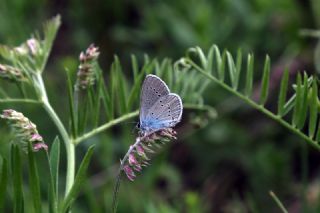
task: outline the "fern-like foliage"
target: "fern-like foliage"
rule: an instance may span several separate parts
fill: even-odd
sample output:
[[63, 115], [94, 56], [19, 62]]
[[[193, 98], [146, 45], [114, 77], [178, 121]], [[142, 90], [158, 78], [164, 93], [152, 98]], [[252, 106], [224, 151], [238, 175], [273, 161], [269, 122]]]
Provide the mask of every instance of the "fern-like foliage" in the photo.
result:
[[[176, 62], [176, 69], [190, 69], [199, 72], [211, 81], [221, 86], [221, 87], [235, 95], [253, 107], [284, 126], [307, 141], [307, 142], [320, 151], [320, 134], [318, 117], [319, 109], [318, 86], [317, 79], [312, 76], [308, 76], [305, 72], [297, 74], [296, 84], [292, 85], [293, 93], [292, 97], [287, 97], [289, 74], [288, 70], [284, 71], [281, 82], [278, 100], [277, 112], [273, 112], [266, 108], [265, 105], [268, 99], [268, 95], [270, 79], [270, 58], [266, 55], [260, 87], [260, 96], [258, 101], [254, 100], [252, 96], [253, 90], [253, 83], [254, 71], [253, 73], [254, 58], [253, 54], [248, 54], [246, 60], [246, 68], [242, 69], [242, 54], [239, 50], [235, 58], [227, 51], [221, 52], [217, 46], [213, 45], [206, 54], [200, 47], [191, 48], [187, 51], [186, 56]], [[240, 76], [246, 77], [240, 80]], [[242, 72], [246, 72], [242, 76]]]
[[[72, 76], [69, 75], [69, 92], [70, 108], [73, 116], [72, 120], [71, 127], [76, 143], [80, 142], [95, 134], [104, 130], [115, 124], [134, 117], [138, 115], [138, 110], [140, 102], [140, 91], [142, 83], [146, 75], [151, 73], [155, 74], [163, 79], [168, 83], [169, 88], [174, 92], [181, 95], [184, 104], [184, 108], [198, 110], [206, 112], [211, 115], [215, 115], [214, 108], [204, 105], [202, 94], [209, 82], [206, 78], [196, 73], [176, 72], [174, 70], [172, 60], [168, 59], [164, 59], [160, 61], [156, 59], [151, 59], [146, 55], [143, 62], [139, 64], [135, 56], [132, 56], [131, 61], [132, 65], [131, 70], [126, 72], [123, 70], [118, 57], [116, 55], [109, 72], [104, 73], [97, 64], [96, 69], [96, 84], [88, 88], [86, 92], [78, 95], [80, 103], [75, 103], [73, 98], [78, 91], [73, 90], [74, 81], [71, 80]], [[130, 80], [126, 75], [131, 75], [133, 80]], [[106, 74], [107, 81], [103, 80]], [[79, 107], [75, 107], [77, 104]]]
[[[81, 142], [101, 132], [122, 122], [137, 116], [140, 102], [140, 91], [142, 82], [147, 74], [153, 73], [165, 80], [171, 89], [182, 97], [185, 109], [192, 109], [207, 112], [211, 115], [215, 115], [215, 110], [211, 107], [203, 105], [202, 93], [207, 85], [205, 77], [196, 73], [174, 72], [173, 62], [169, 59], [159, 60], [145, 56], [144, 61], [139, 63], [134, 55], [131, 59], [131, 69], [123, 70], [119, 59], [116, 55], [109, 71], [103, 72], [97, 61], [99, 54], [98, 48], [92, 45], [85, 52], [80, 54], [78, 75], [75, 74], [77, 70], [67, 71], [67, 82], [70, 117], [68, 130], [56, 112], [55, 107], [51, 105], [44, 81], [46, 74], [45, 70], [52, 46], [60, 25], [60, 16], [56, 16], [45, 24], [42, 35], [36, 31], [30, 38], [17, 47], [11, 47], [4, 45], [0, 45], [0, 53], [2, 60], [0, 66], [0, 76], [5, 84], [0, 85], [0, 103], [32, 103], [44, 108], [50, 118], [57, 128], [57, 135], [61, 136], [66, 152], [66, 173], [65, 194], [64, 199], [59, 199], [59, 184], [60, 140], [59, 136], [52, 144], [48, 143], [49, 147], [48, 157], [49, 173], [49, 202], [50, 212], [67, 212], [78, 195], [83, 184], [93, 151], [93, 147], [89, 148], [76, 173], [76, 146]], [[18, 147], [12, 147], [12, 159], [8, 165], [12, 166], [13, 175], [14, 196], [13, 201], [15, 212], [23, 212], [23, 203], [25, 199], [23, 195], [22, 162]], [[37, 208], [41, 203], [39, 178], [36, 170], [37, 162], [30, 155], [30, 173], [33, 178], [31, 184], [35, 209], [41, 213], [41, 209]], [[7, 191], [8, 167], [4, 158], [1, 172], [0, 187], [1, 191]], [[16, 91], [12, 91], [12, 82], [17, 85], [21, 95], [17, 95]], [[0, 199], [0, 209], [4, 199]]]

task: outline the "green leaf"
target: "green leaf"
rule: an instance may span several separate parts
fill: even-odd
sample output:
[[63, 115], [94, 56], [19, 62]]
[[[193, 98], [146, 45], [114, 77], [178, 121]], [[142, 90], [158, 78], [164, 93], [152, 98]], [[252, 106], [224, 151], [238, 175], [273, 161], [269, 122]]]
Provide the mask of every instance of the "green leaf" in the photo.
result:
[[13, 61], [12, 53], [12, 49], [9, 47], [5, 45], [0, 44], [0, 54], [2, 57], [3, 58], [9, 61]]
[[9, 97], [6, 91], [2, 88], [0, 88], [0, 92], [1, 98], [9, 98]]
[[133, 77], [135, 84], [139, 73], [139, 68], [137, 60], [135, 55], [131, 55], [131, 65], [133, 73]]
[[75, 109], [75, 104], [74, 99], [76, 99], [78, 102], [79, 96], [78, 92], [79, 91], [75, 92], [76, 97], [74, 98], [73, 95], [73, 86], [71, 78], [71, 72], [67, 70], [66, 69], [67, 77], [68, 94], [69, 104], [69, 108], [71, 119], [71, 128], [72, 136], [75, 138], [77, 135], [77, 117]]
[[316, 136], [316, 140], [319, 144], [320, 140], [320, 119], [318, 122], [318, 126]]
[[[48, 186], [47, 193], [48, 193], [47, 198], [48, 196], [48, 207], [49, 213], [55, 213], [59, 210], [54, 207], [56, 206], [55, 203], [56, 205], [54, 198], [55, 200], [55, 195], [54, 195], [52, 182], [51, 181], [53, 180], [51, 180]], [[51, 176], [50, 178], [52, 178]]]
[[112, 109], [110, 109], [110, 102], [111, 102], [109, 94], [107, 90], [107, 87], [105, 83], [102, 71], [99, 66], [99, 68], [97, 71], [98, 71], [99, 79], [101, 79], [101, 83], [98, 88], [100, 90], [101, 94], [102, 102], [103, 102], [103, 106], [107, 121], [108, 120], [112, 117]]
[[213, 62], [214, 58], [213, 60], [214, 54], [214, 47], [212, 46], [209, 50], [207, 56], [206, 71], [207, 73], [211, 73], [213, 70]]
[[296, 98], [296, 94], [293, 94], [290, 98], [285, 104], [283, 108], [283, 115], [281, 116], [284, 116], [291, 111], [294, 107]]
[[43, 71], [45, 66], [47, 62], [47, 60], [52, 48], [53, 42], [56, 37], [56, 35], [61, 24], [61, 19], [60, 15], [57, 15], [46, 23], [44, 26], [44, 34], [43, 49], [44, 55], [41, 61], [42, 63], [40, 69], [41, 73]]
[[236, 87], [235, 87], [237, 90], [238, 86], [240, 75], [242, 63], [242, 52], [240, 48], [239, 48], [237, 52], [236, 65], [236, 71], [235, 75], [236, 77], [235, 82], [236, 80]]
[[58, 195], [58, 191], [59, 185], [58, 186], [59, 180], [59, 172], [60, 154], [60, 140], [58, 136], [57, 135], [52, 144], [50, 152], [50, 166], [52, 173], [54, 190], [56, 195]]
[[32, 197], [31, 201], [32, 200], [34, 208], [34, 212], [37, 213], [39, 212], [40, 213], [42, 212], [41, 201], [40, 187], [40, 183], [37, 165], [34, 154], [35, 154], [33, 151], [32, 144], [30, 143], [28, 143], [28, 153], [29, 173], [29, 184]]
[[75, 179], [74, 183], [70, 191], [64, 200], [63, 203], [61, 212], [66, 212], [78, 195], [83, 185], [86, 178], [86, 174], [89, 164], [90, 160], [94, 150], [94, 146], [89, 147], [89, 148], [82, 161], [76, 176]]
[[270, 59], [268, 55], [267, 54], [265, 61], [263, 73], [261, 88], [260, 99], [259, 103], [262, 105], [264, 105], [268, 97], [269, 84], [270, 72]]
[[[96, 92], [97, 94], [96, 103], [94, 111], [95, 113], [93, 119], [94, 117], [94, 127], [97, 127], [99, 124], [99, 120], [101, 112], [101, 105], [102, 95], [102, 91], [100, 89], [96, 89], [98, 90]], [[98, 88], [99, 88], [100, 88], [100, 85], [103, 84], [103, 79], [100, 79], [98, 83]]]
[[16, 145], [12, 145], [11, 152], [11, 166], [13, 185], [13, 212], [16, 213], [20, 213], [24, 212], [24, 201], [23, 194], [22, 169], [21, 154], [18, 146]]
[[318, 115], [318, 89], [316, 81], [316, 79], [314, 79], [312, 85], [309, 104], [310, 115], [309, 122], [309, 129], [308, 127], [309, 137], [312, 138], [313, 138], [315, 134], [316, 126]]
[[202, 66], [202, 67], [206, 68], [207, 66], [207, 57], [206, 59], [205, 55], [200, 47], [196, 46], [198, 47], [195, 47], [195, 49], [200, 59]]
[[[250, 66], [253, 66], [253, 59], [250, 54], [248, 57], [247, 72], [245, 91], [246, 95], [243, 94], [239, 91], [234, 89], [228, 84], [221, 80], [221, 73], [218, 72], [216, 76], [209, 73], [199, 64], [199, 60], [195, 60], [186, 57], [179, 60], [176, 64], [179, 62], [188, 62], [188, 69], [200, 73], [207, 79], [233, 94], [241, 99], [249, 105], [253, 107], [272, 119], [278, 122], [305, 140], [311, 145], [320, 151], [320, 145], [316, 142], [320, 140], [320, 121], [319, 123], [315, 141], [312, 138], [296, 127], [303, 128], [306, 118], [309, 104], [307, 95], [313, 80], [305, 74], [303, 82], [300, 73], [298, 76], [297, 85], [293, 85], [293, 87], [297, 92], [291, 96], [287, 102], [285, 102], [285, 85], [287, 80], [283, 80], [281, 92], [282, 93], [279, 98], [280, 106], [282, 117], [265, 108], [264, 105], [268, 96], [270, 73], [270, 58], [267, 56], [265, 61], [261, 86], [261, 90], [260, 101], [256, 102], [249, 97], [252, 91], [252, 72]], [[290, 112], [293, 108], [292, 123], [291, 125], [287, 120], [283, 119], [283, 116]], [[214, 61], [215, 64], [221, 64], [222, 58], [220, 61], [216, 53]], [[217, 47], [213, 46], [215, 52], [220, 53]], [[194, 82], [192, 82], [190, 87], [194, 89]], [[230, 54], [227, 59], [230, 63], [231, 56]], [[186, 98], [192, 95], [188, 92]], [[234, 64], [229, 63], [231, 68]], [[319, 102], [317, 99], [317, 106], [319, 106]], [[187, 77], [191, 76], [189, 73]], [[312, 130], [315, 127], [311, 127]], [[310, 131], [314, 133], [314, 130]], [[176, 77], [175, 79], [180, 79]], [[316, 126], [314, 123], [312, 125]]]
[[44, 43], [47, 51], [50, 50], [51, 47], [56, 36], [58, 30], [61, 24], [61, 19], [60, 15], [58, 15], [54, 17], [46, 23], [44, 25], [44, 36], [45, 38]]
[[189, 93], [188, 95], [188, 88], [195, 88], [195, 86], [197, 83], [196, 72], [195, 74], [194, 72], [189, 74], [189, 78], [185, 78], [182, 80], [184, 80], [182, 84], [182, 88], [180, 89], [179, 94], [182, 97], [186, 97], [191, 94]]
[[115, 63], [114, 61], [111, 66], [110, 81], [109, 92], [110, 90], [110, 98], [109, 105], [105, 107], [108, 107], [110, 111], [110, 119], [113, 119], [115, 116], [115, 103], [117, 103], [116, 96], [117, 98], [117, 92], [116, 94], [117, 88], [117, 79]]
[[167, 74], [169, 74], [167, 69], [168, 59], [164, 59], [161, 63], [157, 60], [154, 60], [155, 66], [155, 74], [160, 77], [166, 82], [168, 82], [169, 75]]
[[51, 147], [50, 154], [48, 157], [49, 163], [50, 169], [49, 167], [50, 174], [50, 178], [49, 191], [48, 189], [49, 196], [50, 212], [54, 213], [58, 211], [58, 199], [59, 189], [58, 191], [59, 185], [59, 172], [60, 152], [60, 140], [58, 136], [56, 136], [53, 142]]
[[237, 69], [233, 59], [230, 53], [228, 51], [226, 52], [227, 58], [228, 68], [230, 76], [231, 84], [233, 89], [236, 90], [237, 90], [238, 86], [239, 74], [239, 72], [237, 72]]
[[213, 47], [215, 55], [215, 60], [217, 63], [217, 70], [218, 78], [220, 81], [224, 81], [225, 75], [225, 63], [226, 53], [224, 50], [222, 57], [221, 56], [220, 51], [216, 45], [213, 46]]
[[299, 113], [301, 110], [301, 104], [302, 88], [302, 81], [300, 73], [299, 72], [297, 77], [296, 92], [296, 96], [295, 101], [293, 114], [292, 119], [292, 123], [294, 127], [296, 127], [298, 123], [299, 117]]
[[246, 78], [245, 91], [245, 95], [248, 97], [250, 97], [252, 94], [253, 76], [254, 60], [254, 56], [252, 54], [248, 54], [247, 61], [247, 67]]
[[[88, 125], [88, 116], [90, 108], [91, 107], [91, 111], [93, 111], [92, 108], [94, 105], [92, 102], [91, 97], [91, 89], [93, 88], [89, 88], [85, 91], [84, 91], [78, 91], [74, 94], [78, 96], [74, 99], [79, 98], [77, 99], [76, 110], [75, 110], [77, 117], [77, 122], [76, 129], [77, 135], [83, 134], [87, 125]], [[86, 93], [84, 94], [83, 92], [84, 92]]]
[[[161, 74], [162, 79], [169, 85], [169, 88], [172, 88], [173, 78], [173, 71], [171, 61], [170, 59], [165, 58], [161, 63], [158, 69]], [[156, 70], [157, 72], [157, 69]]]
[[0, 181], [0, 212], [4, 212], [5, 206], [5, 201], [7, 197], [6, 195], [7, 191], [8, 175], [8, 164], [6, 159], [4, 158], [2, 158], [1, 178]]
[[[93, 87], [90, 87], [88, 91], [89, 101], [90, 110], [85, 109], [84, 114], [85, 114], [84, 119], [79, 123], [87, 123], [88, 115], [89, 114], [91, 119], [93, 124], [93, 128], [97, 127], [99, 123], [100, 113], [101, 115], [100, 106], [100, 100], [102, 99], [101, 94], [101, 90], [97, 88], [97, 92]], [[102, 84], [101, 80], [98, 80], [97, 86], [98, 88], [102, 86], [99, 84]], [[84, 126], [83, 124], [84, 128], [83, 131], [85, 128], [85, 124]], [[82, 104], [85, 105], [87, 104]], [[89, 110], [89, 113], [88, 112]]]
[[127, 87], [126, 89], [127, 84], [125, 76], [123, 74], [120, 62], [118, 57], [115, 57], [115, 65], [117, 84], [117, 98], [116, 98], [119, 104], [120, 114], [124, 114], [128, 112], [127, 103], [127, 98], [128, 96], [127, 91]]
[[306, 73], [304, 73], [304, 80], [301, 90], [302, 88], [302, 93], [300, 97], [301, 98], [300, 103], [300, 111], [298, 113], [299, 116], [297, 126], [300, 130], [303, 127], [306, 119], [308, 106], [308, 77]]
[[279, 116], [283, 116], [284, 114], [284, 107], [286, 100], [287, 89], [288, 87], [289, 71], [290, 70], [286, 69], [285, 70], [283, 74], [281, 84], [279, 96], [278, 103], [278, 114]]

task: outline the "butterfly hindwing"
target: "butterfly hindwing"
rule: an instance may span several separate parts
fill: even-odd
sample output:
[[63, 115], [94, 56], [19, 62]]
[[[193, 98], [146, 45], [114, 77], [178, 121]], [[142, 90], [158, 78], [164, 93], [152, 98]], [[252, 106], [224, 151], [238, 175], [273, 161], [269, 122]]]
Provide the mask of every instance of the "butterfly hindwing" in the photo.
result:
[[181, 99], [177, 94], [171, 93], [158, 99], [154, 105], [150, 108], [149, 112], [146, 117], [147, 120], [152, 120], [155, 122], [151, 122], [154, 124], [153, 128], [156, 129], [172, 127], [176, 125], [181, 119], [183, 108]]

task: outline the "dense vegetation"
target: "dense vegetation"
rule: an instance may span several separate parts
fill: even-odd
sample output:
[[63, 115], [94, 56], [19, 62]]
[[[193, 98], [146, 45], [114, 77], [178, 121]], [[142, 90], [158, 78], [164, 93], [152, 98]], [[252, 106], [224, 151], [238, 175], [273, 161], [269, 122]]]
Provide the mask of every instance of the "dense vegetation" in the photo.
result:
[[[118, 212], [273, 212], [277, 211], [302, 212], [319, 212], [319, 207], [319, 122], [318, 74], [320, 70], [318, 41], [320, 34], [316, 29], [320, 26], [319, 4], [316, 0], [302, 1], [253, 0], [249, 1], [197, 0], [183, 1], [140, 1], [130, 3], [126, 1], [59, 1], [51, 2], [43, 0], [33, 1], [6, 0], [0, 2], [0, 65], [0, 108], [2, 112], [0, 150], [1, 160], [0, 207], [7, 212], [47, 212], [66, 211], [71, 204], [73, 212], [110, 212], [119, 163], [137, 136], [135, 129], [138, 116], [140, 88], [146, 74], [153, 73], [161, 77], [171, 89], [182, 97], [185, 109], [182, 122], [176, 127], [178, 140], [166, 143], [151, 156], [150, 165], [138, 174], [133, 183], [123, 177], [118, 195]], [[28, 132], [20, 130], [27, 125]], [[9, 108], [16, 111], [2, 111]]]

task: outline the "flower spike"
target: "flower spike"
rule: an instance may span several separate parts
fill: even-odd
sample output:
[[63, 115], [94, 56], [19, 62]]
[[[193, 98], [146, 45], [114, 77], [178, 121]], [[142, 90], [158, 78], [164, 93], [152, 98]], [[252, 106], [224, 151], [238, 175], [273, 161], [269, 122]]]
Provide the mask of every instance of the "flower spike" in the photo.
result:
[[172, 139], [176, 139], [176, 132], [171, 128], [166, 128], [143, 136], [137, 137], [135, 144], [130, 147], [126, 155], [122, 161], [121, 160], [122, 169], [130, 181], [134, 181], [136, 175], [133, 171], [141, 172], [143, 167], [150, 165], [148, 157], [146, 153], [155, 153], [154, 148], [162, 146], [161, 141], [167, 141]]
[[100, 53], [98, 47], [94, 46], [94, 44], [91, 44], [87, 49], [85, 52], [81, 52], [79, 57], [80, 63], [78, 70], [77, 77], [77, 81], [75, 85], [75, 89], [78, 90], [85, 90], [89, 87], [95, 84], [96, 77], [95, 74], [94, 69], [94, 65], [97, 61]]
[[7, 120], [12, 130], [16, 137], [16, 143], [21, 146], [22, 150], [23, 149], [26, 153], [28, 149], [28, 143], [32, 143], [33, 145], [33, 149], [35, 152], [40, 150], [41, 149], [47, 150], [48, 148], [46, 144], [44, 142], [42, 137], [38, 132], [36, 125], [33, 123], [26, 117], [21, 113], [11, 109], [5, 109], [7, 110], [3, 110], [3, 112], [0, 116], [2, 118]]

